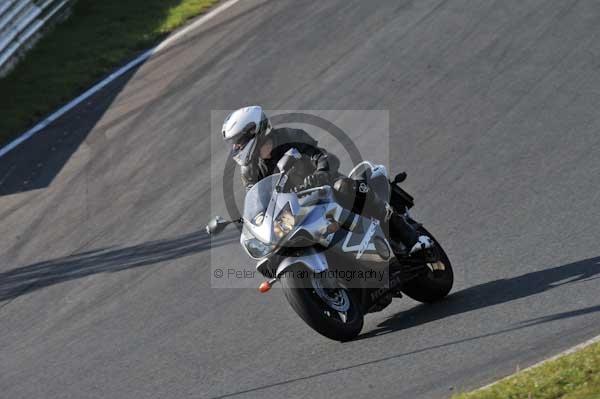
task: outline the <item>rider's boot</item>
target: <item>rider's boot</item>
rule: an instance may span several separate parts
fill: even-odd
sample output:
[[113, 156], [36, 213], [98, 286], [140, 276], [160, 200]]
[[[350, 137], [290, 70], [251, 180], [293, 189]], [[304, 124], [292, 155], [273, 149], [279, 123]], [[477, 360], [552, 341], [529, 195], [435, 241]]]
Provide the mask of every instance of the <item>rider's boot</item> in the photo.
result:
[[411, 255], [419, 251], [433, 247], [434, 243], [432, 239], [429, 236], [425, 235], [420, 235], [417, 242], [413, 245], [409, 253]]
[[433, 241], [428, 235], [419, 235], [412, 225], [410, 225], [403, 216], [394, 211], [389, 220], [390, 232], [393, 236], [397, 237], [407, 248], [410, 248], [409, 253], [411, 255], [419, 251], [433, 247]]

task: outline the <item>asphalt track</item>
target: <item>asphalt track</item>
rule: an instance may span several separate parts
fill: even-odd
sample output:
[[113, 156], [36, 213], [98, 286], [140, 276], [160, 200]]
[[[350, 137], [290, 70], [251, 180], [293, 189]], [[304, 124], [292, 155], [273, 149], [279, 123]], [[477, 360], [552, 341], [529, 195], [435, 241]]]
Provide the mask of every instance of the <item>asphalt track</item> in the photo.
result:
[[[350, 397], [444, 398], [461, 389], [477, 387], [597, 335], [600, 329], [600, 299], [598, 295], [600, 218], [600, 4], [591, 0], [471, 1], [295, 1], [241, 2], [111, 85], [0, 160], [0, 396], [8, 398]], [[233, 231], [210, 243], [200, 228], [220, 206], [209, 206], [218, 180], [211, 171], [212, 160], [225, 158], [226, 150], [211, 148], [211, 110], [228, 109], [257, 102], [270, 109], [388, 109], [392, 169], [409, 171], [406, 188], [417, 197], [417, 215], [446, 246], [458, 276], [453, 294], [435, 307], [399, 300], [383, 312], [368, 316], [361, 339], [341, 345], [313, 333], [290, 309], [278, 289], [261, 296], [256, 290], [211, 288], [211, 258], [223, 264], [247, 263]], [[359, 148], [370, 146], [369, 134], [353, 136]]]

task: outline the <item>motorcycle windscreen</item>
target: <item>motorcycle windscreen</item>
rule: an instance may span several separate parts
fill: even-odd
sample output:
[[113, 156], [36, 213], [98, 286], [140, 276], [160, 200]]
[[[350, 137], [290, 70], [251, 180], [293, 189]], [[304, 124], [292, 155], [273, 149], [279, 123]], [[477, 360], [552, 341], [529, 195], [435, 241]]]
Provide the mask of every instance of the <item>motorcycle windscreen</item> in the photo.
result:
[[281, 174], [273, 174], [261, 180], [257, 183], [246, 193], [243, 216], [245, 222], [251, 223], [255, 226], [261, 226], [265, 220], [266, 213], [271, 199], [272, 194]]
[[279, 180], [281, 174], [274, 174], [263, 179], [256, 184], [247, 192], [244, 204], [244, 210], [243, 214], [244, 226], [251, 235], [263, 242], [269, 244], [275, 244], [281, 239], [274, 232], [274, 220], [285, 207], [289, 203], [294, 213], [299, 209], [298, 199], [296, 195], [292, 193], [277, 193], [274, 188]]

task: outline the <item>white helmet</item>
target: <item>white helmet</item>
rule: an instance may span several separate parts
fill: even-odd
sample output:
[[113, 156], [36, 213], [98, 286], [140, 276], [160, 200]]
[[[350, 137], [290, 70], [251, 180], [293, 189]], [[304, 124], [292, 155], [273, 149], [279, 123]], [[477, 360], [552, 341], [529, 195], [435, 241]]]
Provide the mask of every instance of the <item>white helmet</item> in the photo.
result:
[[260, 106], [249, 106], [235, 111], [226, 117], [222, 130], [223, 139], [232, 146], [231, 155], [236, 162], [242, 166], [246, 166], [252, 159], [261, 138], [271, 131], [271, 125], [268, 118]]

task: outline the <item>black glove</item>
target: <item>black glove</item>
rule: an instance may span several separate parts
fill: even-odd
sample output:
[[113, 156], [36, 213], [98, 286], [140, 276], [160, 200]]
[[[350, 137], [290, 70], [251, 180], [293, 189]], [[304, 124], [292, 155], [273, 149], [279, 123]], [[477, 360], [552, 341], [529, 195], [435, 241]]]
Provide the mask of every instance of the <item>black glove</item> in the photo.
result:
[[304, 179], [304, 187], [309, 188], [321, 186], [329, 183], [329, 176], [327, 172], [322, 171], [318, 171], [308, 176]]

